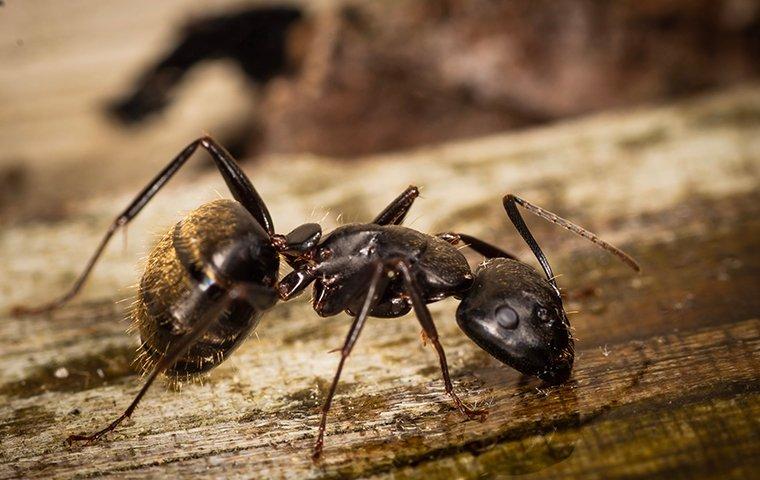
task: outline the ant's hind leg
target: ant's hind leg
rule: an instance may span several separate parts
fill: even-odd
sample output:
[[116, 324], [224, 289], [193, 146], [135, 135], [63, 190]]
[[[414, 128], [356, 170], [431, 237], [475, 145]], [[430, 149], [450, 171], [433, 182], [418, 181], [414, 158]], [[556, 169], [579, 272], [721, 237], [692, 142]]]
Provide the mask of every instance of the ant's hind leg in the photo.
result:
[[419, 189], [415, 186], [409, 186], [380, 213], [371, 223], [379, 225], [398, 225], [402, 223], [414, 201], [419, 195]]
[[215, 321], [233, 298], [229, 293], [204, 315], [190, 331], [180, 338], [177, 342], [172, 344], [170, 350], [160, 360], [153, 369], [145, 383], [124, 413], [106, 427], [90, 435], [81, 434], [69, 436], [65, 441], [70, 445], [76, 441], [94, 442], [104, 435], [116, 429], [123, 421], [131, 416], [141, 400], [157, 377], [165, 370], [170, 367], [185, 353], [187, 349], [203, 335]]
[[247, 177], [230, 154], [212, 138], [206, 136], [196, 140], [183, 149], [136, 197], [128, 206], [111, 224], [83, 271], [69, 290], [59, 298], [47, 304], [37, 307], [16, 306], [13, 310], [13, 315], [37, 314], [51, 311], [60, 307], [73, 298], [80, 290], [115, 232], [129, 223], [168, 181], [186, 162], [199, 146], [208, 151], [229, 188], [234, 198], [244, 206], [270, 235], [275, 233], [271, 217], [265, 204]]
[[450, 232], [435, 234], [436, 237], [455, 245], [463, 243], [469, 248], [488, 259], [493, 258], [506, 258], [518, 260], [516, 256], [501, 249], [491, 244], [472, 236], [466, 234]]
[[323, 404], [321, 417], [317, 439], [314, 445], [312, 459], [315, 461], [319, 459], [322, 452], [324, 441], [324, 435], [326, 427], [326, 421], [344, 364], [359, 336], [368, 316], [376, 302], [383, 294], [388, 281], [385, 266], [380, 263], [376, 263], [375, 269], [372, 273], [367, 293], [361, 308], [352, 324], [343, 346], [340, 351], [341, 357], [335, 374], [324, 404]]
[[446, 358], [444, 350], [439, 340], [438, 333], [429, 311], [425, 303], [420, 296], [418, 287], [415, 280], [412, 276], [407, 264], [402, 261], [397, 261], [396, 266], [397, 270], [401, 272], [406, 287], [407, 293], [411, 298], [417, 318], [422, 326], [425, 335], [435, 348], [438, 355], [446, 392], [450, 395], [459, 411], [469, 419], [477, 419], [483, 422], [488, 414], [487, 410], [479, 410], [473, 409], [468, 406], [456, 395], [451, 381]]

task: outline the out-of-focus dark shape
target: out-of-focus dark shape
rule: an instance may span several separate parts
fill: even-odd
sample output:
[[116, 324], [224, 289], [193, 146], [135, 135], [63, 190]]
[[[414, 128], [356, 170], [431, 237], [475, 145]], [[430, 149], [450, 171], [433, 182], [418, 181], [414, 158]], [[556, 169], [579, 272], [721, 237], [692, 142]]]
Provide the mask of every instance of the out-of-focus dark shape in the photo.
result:
[[15, 197], [22, 195], [28, 184], [28, 172], [22, 161], [10, 162], [8, 165], [0, 166], [0, 221], [9, 208], [13, 206]]
[[253, 82], [265, 83], [276, 75], [289, 73], [293, 66], [286, 54], [286, 35], [294, 23], [303, 18], [300, 9], [284, 6], [270, 6], [251, 9], [215, 16], [206, 17], [187, 25], [182, 32], [180, 41], [168, 54], [139, 78], [132, 92], [110, 105], [109, 110], [124, 123], [135, 123], [154, 113], [163, 110], [169, 102], [172, 89], [177, 86], [188, 70], [201, 61], [226, 58], [233, 59]]
[[[189, 67], [203, 59], [226, 57], [236, 60], [254, 83], [263, 84], [258, 110], [262, 134], [252, 143], [258, 151], [304, 151], [335, 156], [354, 156], [491, 133], [599, 110], [673, 98], [755, 77], [760, 69], [760, 0], [661, 0], [601, 2], [592, 0], [447, 0], [410, 0], [400, 2], [360, 3], [302, 16], [296, 8], [255, 7], [227, 15], [200, 19], [189, 28], [173, 52], [144, 75], [129, 100], [115, 109], [124, 120], [135, 121], [166, 104], [167, 93]], [[269, 81], [300, 66], [299, 75]]]

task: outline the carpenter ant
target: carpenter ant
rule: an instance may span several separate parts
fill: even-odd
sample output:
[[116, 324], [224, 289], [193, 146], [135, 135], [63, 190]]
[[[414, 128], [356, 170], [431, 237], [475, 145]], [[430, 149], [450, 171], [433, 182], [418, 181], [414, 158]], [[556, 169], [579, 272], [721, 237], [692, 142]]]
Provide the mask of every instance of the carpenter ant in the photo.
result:
[[[139, 287], [137, 306], [133, 314], [141, 336], [143, 353], [152, 362], [152, 371], [140, 391], [123, 414], [105, 428], [91, 435], [71, 435], [67, 441], [95, 441], [130, 416], [149, 387], [162, 372], [173, 378], [207, 372], [225, 360], [255, 328], [262, 314], [279, 300], [290, 300], [313, 284], [313, 308], [323, 318], [346, 310], [354, 318], [342, 349], [339, 363], [323, 407], [313, 458], [321, 455], [327, 416], [344, 363], [355, 344], [368, 316], [394, 318], [414, 310], [425, 335], [437, 351], [445, 387], [457, 408], [468, 418], [484, 419], [487, 411], [471, 409], [460, 400], [453, 388], [443, 347], [426, 304], [452, 296], [462, 300], [455, 315], [460, 328], [478, 345], [506, 365], [550, 383], [561, 383], [569, 377], [574, 360], [574, 346], [569, 324], [551, 267], [517, 210], [518, 205], [593, 242], [616, 255], [638, 272], [639, 267], [631, 257], [584, 229], [512, 194], [502, 200], [508, 216], [537, 258], [547, 278], [509, 253], [476, 238], [460, 233], [425, 234], [401, 225], [419, 192], [416, 187], [410, 186], [369, 223], [343, 225], [323, 237], [319, 224], [303, 224], [286, 235], [276, 234], [266, 205], [230, 154], [210, 137], [202, 137], [181, 151], [113, 222], [80, 277], [63, 297], [37, 309], [19, 308], [17, 313], [37, 313], [57, 309], [77, 294], [114, 232], [131, 221], [200, 146], [209, 152], [235, 200], [215, 200], [196, 209], [167, 232], [153, 249]], [[486, 257], [473, 273], [456, 245], [461, 243]], [[278, 271], [281, 258], [294, 269], [278, 282]]]

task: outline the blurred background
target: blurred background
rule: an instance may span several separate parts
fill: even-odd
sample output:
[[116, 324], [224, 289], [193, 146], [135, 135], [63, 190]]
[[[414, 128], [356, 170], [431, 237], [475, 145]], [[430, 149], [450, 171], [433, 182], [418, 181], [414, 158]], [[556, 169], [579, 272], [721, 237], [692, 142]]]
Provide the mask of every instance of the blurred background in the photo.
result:
[[[286, 154], [306, 154], [354, 161], [375, 155], [539, 125], [591, 112], [664, 102], [749, 81], [760, 71], [760, 0], [622, 0], [608, 3], [591, 0], [435, 0], [272, 2], [219, 0], [113, 1], [6, 1], [0, 9], [0, 223], [61, 220], [76, 202], [108, 192], [134, 192], [183, 145], [203, 133], [211, 133], [246, 161]], [[184, 176], [210, 167], [210, 163], [193, 162]]]

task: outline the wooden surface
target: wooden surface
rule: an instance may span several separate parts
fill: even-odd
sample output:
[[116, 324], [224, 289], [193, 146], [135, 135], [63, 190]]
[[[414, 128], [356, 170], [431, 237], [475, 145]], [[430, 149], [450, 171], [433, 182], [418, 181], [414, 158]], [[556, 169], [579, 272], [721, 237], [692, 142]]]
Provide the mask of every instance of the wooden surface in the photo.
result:
[[[185, 385], [179, 393], [157, 383], [128, 423], [97, 445], [68, 447], [62, 442], [69, 434], [99, 429], [121, 412], [141, 385], [131, 364], [138, 339], [126, 333], [125, 313], [135, 284], [146, 247], [183, 212], [224, 192], [223, 182], [212, 173], [172, 183], [130, 228], [126, 246], [117, 238], [80, 299], [51, 316], [17, 319], [6, 314], [11, 304], [48, 300], [72, 282], [113, 215], [125, 205], [134, 192], [122, 191], [76, 203], [63, 222], [25, 222], [0, 231], [0, 478], [199, 476], [238, 478], [497, 478], [520, 473], [532, 478], [751, 478], [760, 467], [760, 296], [758, 292], [760, 219], [760, 85], [747, 87], [667, 107], [604, 115], [543, 129], [481, 139], [347, 164], [304, 157], [274, 158], [246, 168], [271, 209], [279, 232], [308, 220], [322, 220], [327, 229], [340, 222], [369, 219], [410, 182], [424, 187], [407, 224], [424, 231], [456, 230], [482, 236], [534, 262], [508, 223], [499, 201], [504, 193], [514, 192], [586, 226], [635, 255], [645, 270], [638, 277], [586, 242], [540, 221], [529, 221], [561, 279], [577, 340], [576, 366], [570, 382], [552, 389], [520, 376], [475, 347], [455, 325], [453, 299], [431, 305], [449, 358], [456, 387], [466, 401], [491, 410], [486, 423], [464, 421], [444, 393], [434, 352], [421, 346], [415, 319], [371, 319], [348, 362], [328, 425], [324, 463], [312, 465], [309, 456], [318, 421], [318, 410], [338, 357], [327, 352], [341, 344], [348, 325], [347, 316], [319, 319], [304, 298], [278, 306], [265, 316], [255, 336], [201, 385]], [[177, 138], [173, 149], [178, 150], [191, 138]]]

